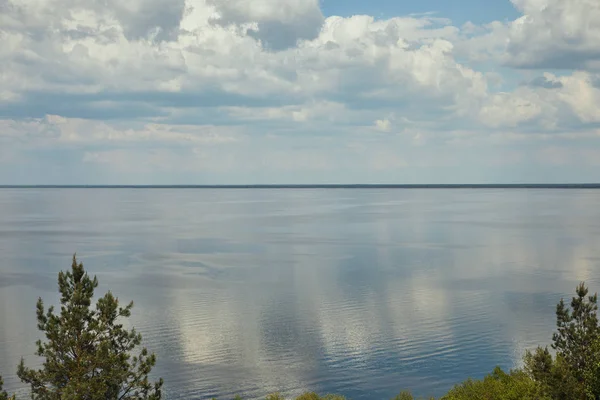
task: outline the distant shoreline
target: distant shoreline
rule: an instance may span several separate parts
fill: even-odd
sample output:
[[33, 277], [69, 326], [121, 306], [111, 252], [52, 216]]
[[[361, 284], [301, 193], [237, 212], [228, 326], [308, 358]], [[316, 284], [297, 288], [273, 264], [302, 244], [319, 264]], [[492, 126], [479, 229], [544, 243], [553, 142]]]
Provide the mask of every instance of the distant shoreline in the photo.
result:
[[587, 183], [585, 184], [280, 184], [232, 185], [0, 185], [0, 189], [600, 189], [600, 183]]

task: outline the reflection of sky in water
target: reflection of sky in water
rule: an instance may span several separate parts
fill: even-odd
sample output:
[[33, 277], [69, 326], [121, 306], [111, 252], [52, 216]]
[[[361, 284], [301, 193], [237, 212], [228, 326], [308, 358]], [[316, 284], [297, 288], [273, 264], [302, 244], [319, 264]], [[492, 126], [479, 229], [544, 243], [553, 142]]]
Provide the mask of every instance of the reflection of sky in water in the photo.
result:
[[100, 277], [101, 293], [109, 288], [126, 300], [137, 302], [132, 321], [144, 335], [145, 344], [159, 355], [157, 371], [166, 379], [167, 399], [230, 397], [240, 392], [247, 398], [263, 397], [266, 392], [279, 390], [291, 395], [308, 389], [324, 392], [340, 392], [352, 398], [389, 398], [405, 387], [423, 395], [438, 395], [467, 376], [480, 376], [498, 364], [508, 368], [517, 364], [523, 349], [549, 341], [554, 324], [554, 307], [561, 295], [570, 295], [579, 280], [587, 280], [595, 291], [600, 289], [600, 208], [600, 191], [566, 190], [95, 190], [0, 190], [0, 371], [10, 389], [20, 386], [13, 373], [22, 353], [31, 364], [36, 338], [34, 304], [40, 294], [48, 303], [56, 300], [56, 273], [70, 265], [70, 254], [77, 250], [86, 266]]

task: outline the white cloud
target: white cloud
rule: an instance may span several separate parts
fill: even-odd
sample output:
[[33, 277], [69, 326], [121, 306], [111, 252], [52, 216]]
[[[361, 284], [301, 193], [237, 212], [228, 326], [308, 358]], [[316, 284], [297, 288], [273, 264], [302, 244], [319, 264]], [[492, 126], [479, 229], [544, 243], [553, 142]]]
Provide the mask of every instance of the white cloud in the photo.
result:
[[24, 121], [0, 120], [0, 129], [4, 135], [17, 139], [28, 138], [29, 144], [33, 146], [40, 145], [91, 144], [114, 143], [118, 145], [134, 142], [143, 142], [175, 144], [201, 144], [205, 145], [232, 144], [241, 140], [242, 136], [239, 128], [227, 127], [192, 125], [169, 125], [153, 123], [143, 124], [138, 127], [124, 126], [120, 124], [111, 124], [99, 121], [73, 118], [66, 118], [55, 115], [48, 115], [44, 118]]
[[515, 127], [519, 124], [533, 119], [542, 115], [542, 101], [539, 97], [539, 94], [534, 91], [525, 89], [516, 92], [495, 94], [489, 98], [480, 110], [480, 117], [485, 124], [494, 127], [504, 126]]
[[561, 87], [557, 92], [558, 98], [570, 106], [573, 111], [582, 122], [600, 122], [600, 87], [594, 82], [600, 80], [600, 75], [593, 75], [583, 72], [576, 72], [572, 75], [558, 78], [550, 74], [547, 75], [550, 80], [560, 83]]
[[516, 127], [524, 123], [534, 122], [549, 131], [559, 128], [576, 124], [600, 122], [600, 87], [595, 83], [600, 76], [581, 71], [577, 71], [569, 75], [559, 76], [547, 73], [534, 85], [522, 86], [511, 92], [492, 94], [486, 99], [480, 111], [480, 119], [487, 125], [493, 127]]
[[252, 37], [259, 39], [268, 49], [280, 50], [296, 46], [299, 40], [305, 39], [310, 40], [317, 37], [324, 20], [320, 9], [318, 0], [289, 0], [283, 2], [279, 0], [209, 0], [209, 4], [214, 5], [218, 14], [214, 21], [220, 24], [241, 26], [244, 31]]
[[249, 120], [280, 120], [288, 122], [302, 123], [310, 121], [331, 122], [331, 123], [342, 122], [347, 115], [347, 110], [343, 103], [325, 101], [309, 103], [301, 105], [274, 107], [255, 108], [241, 107], [228, 107], [224, 108], [230, 116], [236, 119]]
[[[595, 140], [594, 129], [600, 121], [600, 76], [596, 70], [599, 54], [599, 3], [591, 0], [513, 0], [524, 16], [510, 23], [494, 21], [481, 26], [468, 23], [459, 28], [446, 19], [426, 14], [380, 19], [367, 15], [324, 17], [317, 0], [135, 0], [130, 2], [67, 0], [0, 0], [0, 139], [3, 149], [61, 148], [88, 153], [86, 161], [122, 160], [138, 146], [157, 149], [176, 147], [195, 160], [199, 157], [246, 171], [266, 169], [269, 162], [289, 171], [346, 168], [359, 164], [367, 170], [394, 171], [431, 163], [461, 164], [454, 155], [442, 160], [443, 146], [467, 146], [553, 140]], [[558, 67], [572, 68], [560, 73], [546, 71]], [[242, 140], [246, 153], [233, 150]], [[189, 161], [186, 168], [192, 172], [198, 161]], [[364, 143], [372, 137], [388, 143]], [[252, 161], [252, 154], [260, 154], [261, 162]], [[405, 153], [417, 149], [421, 158]], [[316, 146], [316, 137], [326, 138]], [[395, 133], [380, 136], [377, 131]]]
[[508, 64], [515, 66], [529, 68], [573, 68], [582, 69], [587, 68], [600, 69], [600, 2], [593, 0], [511, 0], [516, 7], [522, 12], [523, 16], [511, 23], [508, 38]]
[[391, 129], [391, 125], [392, 127], [391, 121], [388, 119], [380, 119], [375, 121], [375, 128], [380, 131], [385, 132], [389, 132]]
[[[248, 2], [205, 2], [188, 0], [185, 14], [176, 29], [151, 22], [162, 11], [172, 14], [170, 5], [160, 2], [132, 4], [126, 7], [114, 4], [101, 10], [82, 2], [67, 13], [57, 0], [48, 0], [35, 7], [28, 3], [16, 3], [12, 0], [1, 29], [12, 49], [4, 54], [3, 75], [8, 77], [3, 96], [9, 98], [40, 90], [73, 93], [110, 93], [154, 92], [184, 93], [212, 91], [216, 105], [226, 93], [260, 99], [270, 96], [291, 96], [295, 102], [313, 98], [350, 96], [358, 101], [382, 99], [393, 102], [411, 96], [443, 98], [450, 104], [464, 93], [481, 95], [485, 89], [484, 77], [453, 60], [451, 39], [458, 31], [445, 21], [431, 18], [397, 18], [379, 21], [365, 15], [348, 18], [329, 17], [313, 37], [298, 37], [305, 39], [297, 48], [273, 53], [266, 50], [241, 28], [252, 22], [274, 19], [285, 24], [290, 20], [297, 20], [304, 28], [308, 14], [320, 14], [317, 2], [312, 0], [288, 2], [284, 8], [279, 2], [264, 1], [247, 13]], [[167, 32], [172, 41], [156, 42], [156, 34], [132, 35], [129, 31], [142, 32]], [[137, 11], [149, 9], [140, 16], [140, 21], [132, 21]], [[98, 98], [86, 99], [91, 108]], [[222, 26], [210, 22], [226, 20]], [[114, 96], [112, 100], [123, 100], [123, 96]], [[32, 36], [31, 31], [38, 32], [38, 37]]]
[[507, 48], [508, 42], [509, 25], [498, 21], [495, 21], [479, 26], [469, 23], [465, 24], [461, 30], [461, 37], [456, 43], [456, 54], [466, 58], [473, 62], [486, 62], [490, 61], [501, 62]]

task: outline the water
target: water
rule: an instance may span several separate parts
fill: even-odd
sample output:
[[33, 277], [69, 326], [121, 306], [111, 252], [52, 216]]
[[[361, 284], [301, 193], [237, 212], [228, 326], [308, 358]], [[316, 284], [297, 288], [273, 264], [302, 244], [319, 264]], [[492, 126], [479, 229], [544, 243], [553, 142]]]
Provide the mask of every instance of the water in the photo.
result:
[[0, 372], [11, 391], [21, 387], [13, 372], [22, 355], [30, 366], [40, 362], [33, 356], [35, 340], [40, 337], [35, 327], [35, 302], [40, 295], [49, 304], [57, 300], [56, 272], [70, 267], [70, 256], [76, 251], [88, 270], [98, 275], [100, 295], [110, 289], [124, 301], [135, 300], [132, 322], [144, 336], [144, 344], [158, 355], [157, 373], [165, 379], [166, 399], [230, 398], [239, 393], [248, 399], [261, 398], [268, 392], [280, 391], [289, 396], [308, 390], [341, 393], [353, 399], [387, 399], [407, 388], [419, 395], [440, 395], [457, 382], [489, 372], [496, 364], [506, 368], [517, 366], [524, 349], [549, 342], [554, 325], [554, 307], [561, 296], [570, 296], [578, 282], [585, 279], [594, 291], [600, 288], [600, 190], [396, 190], [374, 189], [350, 190], [0, 189]]

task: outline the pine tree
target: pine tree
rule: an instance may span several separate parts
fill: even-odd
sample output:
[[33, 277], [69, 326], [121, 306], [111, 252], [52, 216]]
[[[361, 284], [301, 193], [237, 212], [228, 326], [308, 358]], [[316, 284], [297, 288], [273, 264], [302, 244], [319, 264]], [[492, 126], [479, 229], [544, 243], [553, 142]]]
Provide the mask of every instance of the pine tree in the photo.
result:
[[157, 400], [161, 398], [162, 378], [155, 382], [150, 382], [149, 375], [156, 361], [155, 354], [150, 354], [144, 347], [136, 357], [131, 354], [135, 347], [141, 344], [142, 336], [133, 329], [128, 331], [117, 321], [130, 316], [133, 302], [124, 307], [119, 307], [119, 300], [109, 292], [97, 301], [95, 309], [91, 307], [94, 291], [98, 284], [97, 277], [90, 278], [74, 255], [71, 270], [67, 272], [60, 272], [58, 276], [59, 291], [61, 295], [60, 313], [54, 313], [54, 306], [45, 311], [42, 299], [38, 299], [37, 308], [38, 329], [45, 333], [46, 341], [37, 340], [37, 355], [44, 358], [43, 368], [36, 370], [26, 368], [23, 358], [18, 368], [17, 374], [22, 381], [30, 385], [33, 400], [119, 400], [138, 399]]
[[583, 282], [576, 288], [576, 296], [572, 298], [569, 309], [562, 298], [558, 304], [556, 310], [557, 332], [553, 334], [552, 348], [557, 352], [554, 360], [547, 348], [538, 348], [534, 353], [528, 352], [524, 358], [526, 370], [532, 378], [544, 385], [552, 398], [560, 400], [591, 399], [600, 399], [600, 328], [597, 313], [597, 295], [588, 296], [588, 290]]
[[562, 298], [557, 307], [556, 313], [557, 319], [557, 332], [553, 334], [553, 341], [552, 348], [556, 350], [557, 357], [561, 358], [568, 367], [572, 376], [578, 383], [587, 398], [596, 399], [600, 398], [600, 381], [599, 377], [600, 369], [600, 328], [597, 313], [598, 308], [597, 301], [597, 294], [588, 297], [588, 288], [582, 283], [576, 288], [576, 296], [572, 298], [570, 309], [566, 307]]
[[598, 308], [597, 303], [597, 293], [592, 296], [588, 296], [588, 290], [582, 282], [576, 289], [577, 296], [572, 298], [571, 305], [572, 312], [566, 306], [562, 298], [557, 306], [556, 314], [557, 320], [557, 332], [553, 334], [553, 342], [552, 347], [573, 369], [578, 374], [577, 379], [583, 379], [581, 373], [589, 368], [592, 362], [594, 354], [591, 350], [600, 337], [600, 328], [598, 324], [597, 312]]

